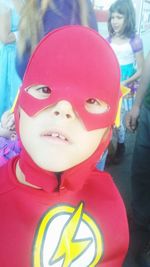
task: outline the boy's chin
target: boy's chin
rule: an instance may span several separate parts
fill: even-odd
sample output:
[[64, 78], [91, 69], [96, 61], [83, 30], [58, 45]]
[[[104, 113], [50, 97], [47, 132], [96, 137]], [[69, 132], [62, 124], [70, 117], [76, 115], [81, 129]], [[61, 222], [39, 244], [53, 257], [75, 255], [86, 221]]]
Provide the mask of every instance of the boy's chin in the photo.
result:
[[59, 159], [58, 157], [58, 162], [42, 162], [44, 161], [40, 162], [35, 162], [37, 166], [38, 166], [44, 170], [47, 171], [56, 173], [59, 172], [63, 172], [77, 165], [78, 164], [73, 163], [63, 162], [60, 161], [59, 163]]

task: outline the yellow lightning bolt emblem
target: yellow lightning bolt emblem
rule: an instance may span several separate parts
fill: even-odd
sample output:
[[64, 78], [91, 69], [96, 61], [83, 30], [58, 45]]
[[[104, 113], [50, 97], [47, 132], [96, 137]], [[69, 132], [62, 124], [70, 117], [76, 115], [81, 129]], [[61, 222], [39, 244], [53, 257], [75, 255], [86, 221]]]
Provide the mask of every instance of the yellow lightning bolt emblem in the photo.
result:
[[78, 257], [88, 248], [92, 241], [92, 239], [91, 238], [87, 238], [83, 240], [80, 239], [76, 240], [75, 237], [81, 221], [82, 220], [83, 208], [83, 203], [81, 203], [74, 212], [67, 222], [63, 230], [58, 247], [56, 249], [49, 263], [50, 265], [54, 264], [54, 262], [58, 261], [63, 258], [64, 258], [63, 265], [62, 267], [69, 267], [72, 262]]

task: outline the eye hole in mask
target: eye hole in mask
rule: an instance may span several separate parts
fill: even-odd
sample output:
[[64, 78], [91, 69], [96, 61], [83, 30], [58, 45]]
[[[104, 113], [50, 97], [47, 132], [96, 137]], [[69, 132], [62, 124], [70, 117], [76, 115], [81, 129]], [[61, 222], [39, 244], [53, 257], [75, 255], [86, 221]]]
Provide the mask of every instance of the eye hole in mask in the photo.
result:
[[[86, 111], [92, 114], [102, 114], [108, 112], [110, 108], [108, 104], [105, 102], [101, 100], [99, 100], [95, 98], [90, 98], [88, 99], [87, 99], [84, 105]], [[27, 93], [34, 97], [34, 98], [42, 100], [47, 99], [51, 94], [51, 90], [48, 86], [44, 85], [33, 85], [25, 89]]]
[[85, 105], [85, 109], [90, 113], [97, 114], [101, 114], [109, 111], [110, 108], [108, 104], [105, 102], [104, 101], [93, 98], [90, 98], [86, 100]]
[[51, 89], [45, 85], [33, 85], [33, 86], [26, 88], [26, 92], [32, 96], [38, 99], [47, 99], [51, 94]]

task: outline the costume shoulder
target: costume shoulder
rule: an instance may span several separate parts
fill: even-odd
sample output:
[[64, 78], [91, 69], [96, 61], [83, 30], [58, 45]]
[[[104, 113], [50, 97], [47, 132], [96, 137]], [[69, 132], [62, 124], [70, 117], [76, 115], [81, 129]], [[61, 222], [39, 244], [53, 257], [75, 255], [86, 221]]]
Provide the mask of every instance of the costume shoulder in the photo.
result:
[[0, 167], [0, 195], [1, 195], [10, 191], [14, 189], [15, 189], [15, 185], [13, 184], [12, 179], [11, 179], [14, 174], [13, 173], [13, 165], [15, 158], [10, 160], [7, 163]]
[[130, 43], [133, 51], [135, 53], [139, 52], [143, 50], [143, 44], [142, 40], [139, 35], [136, 35], [130, 39]]

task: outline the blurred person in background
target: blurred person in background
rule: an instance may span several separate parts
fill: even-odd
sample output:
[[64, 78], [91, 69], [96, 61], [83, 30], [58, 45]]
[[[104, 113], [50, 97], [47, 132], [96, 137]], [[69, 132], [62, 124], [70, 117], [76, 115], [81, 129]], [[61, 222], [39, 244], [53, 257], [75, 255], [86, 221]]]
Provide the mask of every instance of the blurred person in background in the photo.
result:
[[130, 110], [133, 104], [134, 98], [139, 81], [142, 71], [144, 58], [143, 53], [143, 46], [141, 38], [136, 34], [135, 11], [131, 0], [118, 0], [110, 6], [109, 12], [108, 27], [109, 35], [108, 40], [117, 57], [120, 66], [121, 74], [121, 83], [122, 85], [130, 88], [130, 93], [125, 97], [123, 99], [121, 111], [121, 123], [119, 128], [116, 128], [117, 142], [117, 148], [113, 158], [112, 159], [112, 163], [117, 164], [121, 163], [124, 157], [125, 149], [125, 136], [126, 128], [124, 124], [124, 118], [126, 111]]
[[2, 116], [3, 112], [10, 108], [12, 105], [16, 96], [18, 89], [20, 85], [21, 81], [16, 71], [15, 65], [16, 55], [16, 41], [19, 22], [19, 14], [23, 1], [11, 0], [7, 1], [1, 0], [0, 3], [0, 19], [1, 23], [0, 32], [0, 117]]
[[132, 220], [135, 230], [140, 231], [142, 236], [146, 236], [148, 240], [145, 243], [145, 245], [141, 244], [140, 253], [138, 251], [138, 261], [140, 267], [150, 267], [150, 73], [150, 51], [146, 59], [140, 85], [137, 91], [134, 104], [130, 112], [127, 113], [126, 120], [126, 125], [129, 130], [133, 132], [137, 129], [137, 133], [134, 151], [133, 155], [133, 159], [131, 172], [132, 194], [132, 216], [133, 216]]
[[26, 1], [22, 10], [21, 15], [19, 43], [19, 53], [16, 64], [17, 70], [19, 75], [22, 79], [30, 56], [33, 50], [43, 36], [44, 36], [49, 32], [53, 30], [62, 26], [69, 25], [73, 25], [80, 24], [78, 25], [88, 26], [96, 30], [97, 30], [97, 24], [95, 14], [93, 10], [91, 1], [89, 0], [44, 0], [26, 0]]

